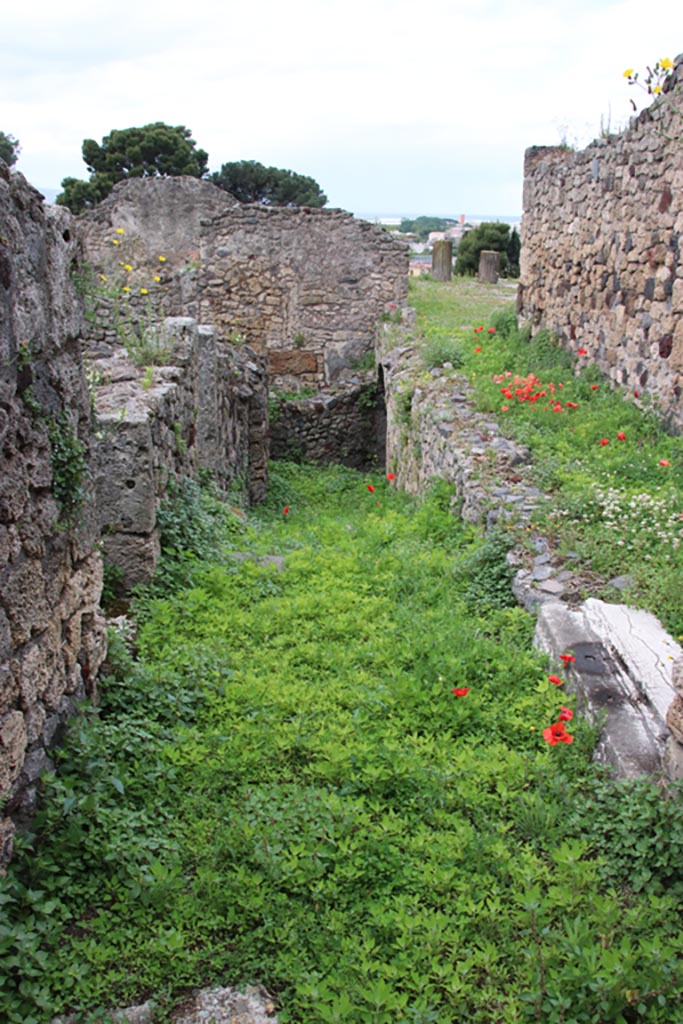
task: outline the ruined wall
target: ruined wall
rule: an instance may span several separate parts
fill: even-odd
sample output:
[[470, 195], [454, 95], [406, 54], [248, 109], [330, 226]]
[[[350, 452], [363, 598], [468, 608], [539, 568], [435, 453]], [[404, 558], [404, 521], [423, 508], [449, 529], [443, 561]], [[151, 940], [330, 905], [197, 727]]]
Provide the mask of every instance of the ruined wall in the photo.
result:
[[256, 351], [267, 353], [271, 377], [282, 386], [312, 385], [319, 387], [333, 383], [343, 371], [373, 350], [377, 325], [392, 305], [403, 306], [407, 297], [408, 248], [384, 230], [340, 210], [314, 210], [306, 208], [266, 208], [252, 205], [232, 207], [205, 226], [200, 251], [203, 271], [198, 281], [201, 317], [243, 337]]
[[637, 401], [653, 399], [659, 410], [678, 429], [683, 428], [683, 262], [681, 258], [683, 214], [683, 57], [679, 57], [664, 94], [632, 121], [631, 126], [620, 135], [598, 140], [581, 152], [558, 148], [534, 148], [526, 151], [519, 311], [534, 330], [544, 326], [555, 332], [563, 344], [575, 352], [586, 349], [585, 359], [595, 363], [614, 383], [638, 393]]
[[383, 467], [385, 462], [386, 420], [383, 385], [373, 370], [340, 389], [328, 390], [312, 397], [289, 400], [270, 398], [270, 452], [273, 459], [305, 460], [319, 464], [340, 463], [354, 469], [366, 471]]
[[264, 500], [267, 481], [268, 439], [267, 376], [264, 361], [247, 349], [225, 344], [210, 326], [199, 327], [194, 319], [169, 317], [164, 325], [169, 352], [168, 366], [137, 367], [120, 346], [112, 355], [92, 359], [91, 366], [98, 382], [95, 391], [97, 430], [95, 482], [105, 558], [122, 572], [121, 586], [125, 590], [152, 577], [160, 552], [156, 514], [171, 475], [197, 478], [204, 468], [223, 489], [239, 481], [251, 503]]
[[11, 175], [0, 162], [0, 801], [0, 864], [7, 859], [14, 827], [7, 814], [31, 815], [37, 779], [49, 762], [47, 752], [78, 701], [93, 693], [95, 676], [104, 654], [104, 633], [98, 607], [102, 578], [97, 525], [87, 467], [90, 407], [79, 339], [83, 312], [69, 275], [77, 255], [73, 218], [64, 210], [43, 207], [42, 197], [17, 173]]
[[392, 306], [403, 306], [407, 297], [408, 248], [383, 229], [338, 210], [243, 205], [210, 183], [190, 178], [141, 179], [120, 183], [103, 203], [80, 218], [91, 276], [83, 283], [88, 294], [90, 348], [100, 355], [109, 354], [130, 335], [169, 315], [186, 315], [216, 326], [220, 334], [267, 356], [273, 382], [286, 389], [328, 385], [373, 350], [377, 324]]

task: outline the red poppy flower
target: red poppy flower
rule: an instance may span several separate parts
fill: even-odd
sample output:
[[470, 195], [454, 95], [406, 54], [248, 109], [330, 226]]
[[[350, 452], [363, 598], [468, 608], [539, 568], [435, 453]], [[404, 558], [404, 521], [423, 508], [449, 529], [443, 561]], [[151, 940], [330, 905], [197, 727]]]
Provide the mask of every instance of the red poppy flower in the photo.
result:
[[670, 466], [670, 461], [665, 459], [661, 459], [660, 461], [659, 459], [659, 465], [666, 467]]
[[591, 385], [591, 390], [597, 390], [599, 387], [598, 383], [593, 385]]
[[609, 439], [606, 438], [602, 438], [599, 443], [602, 446], [608, 445], [609, 443]]
[[573, 712], [569, 708], [562, 706], [558, 718], [559, 722], [565, 722], [570, 721], [574, 718]]
[[389, 481], [393, 481], [395, 478], [395, 473], [391, 472], [390, 472], [386, 474], [386, 479]]
[[633, 393], [635, 398], [638, 398], [639, 396], [639, 391], [635, 390], [634, 391]]
[[463, 697], [467, 695], [469, 691], [469, 687], [459, 687], [452, 690], [452, 693], [457, 697]]
[[617, 434], [617, 439], [620, 441], [624, 441], [626, 440], [626, 436], [625, 432], [622, 431]]
[[551, 745], [557, 745], [558, 742], [569, 744], [573, 742], [573, 736], [566, 732], [566, 728], [564, 722], [560, 721], [543, 730], [543, 738]]
[[286, 516], [289, 514], [289, 507], [287, 506], [286, 505], [283, 509], [283, 515]]
[[559, 656], [562, 661], [566, 667], [568, 663], [575, 662], [576, 659], [574, 655], [570, 653], [564, 653]]
[[368, 483], [367, 488], [368, 492], [373, 493], [375, 492], [375, 488], [373, 485], [369, 484]]
[[570, 401], [566, 401], [566, 407], [574, 409], [578, 408], [578, 404]]
[[507, 411], [509, 410], [509, 406], [505, 405], [502, 405], [501, 407], [501, 411]]
[[587, 355], [587, 350], [584, 348], [580, 348], [577, 353], [579, 356], [583, 356]]
[[480, 352], [482, 347], [480, 346], [476, 346], [474, 352], [475, 350], [475, 354], [476, 353]]
[[491, 335], [496, 333], [496, 329], [493, 327], [492, 327], [488, 329], [488, 333], [491, 334]]
[[552, 674], [548, 676], [548, 680], [552, 683], [557, 686], [563, 685], [563, 680], [559, 677]]

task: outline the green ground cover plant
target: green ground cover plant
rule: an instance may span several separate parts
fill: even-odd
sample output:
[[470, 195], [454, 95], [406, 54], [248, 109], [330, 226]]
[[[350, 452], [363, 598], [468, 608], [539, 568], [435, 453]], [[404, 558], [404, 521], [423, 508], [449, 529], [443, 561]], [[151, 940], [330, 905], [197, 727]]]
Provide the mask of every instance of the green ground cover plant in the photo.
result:
[[[574, 564], [595, 576], [594, 591], [607, 599], [622, 600], [653, 612], [676, 638], [683, 635], [683, 592], [680, 587], [683, 564], [683, 440], [666, 432], [646, 394], [611, 388], [582, 348], [576, 357], [562, 349], [546, 330], [533, 336], [518, 328], [514, 310], [497, 302], [493, 288], [475, 308], [481, 319], [473, 325], [455, 327], [463, 318], [456, 282], [433, 296], [435, 284], [416, 281], [410, 299], [417, 308], [427, 349], [433, 336], [450, 331], [451, 343], [463, 351], [462, 369], [475, 387], [479, 407], [495, 414], [504, 431], [529, 447], [533, 462], [526, 475], [548, 496], [536, 519], [535, 528], [554, 539], [560, 549], [580, 556]], [[609, 579], [623, 578], [621, 594], [608, 587]]]
[[[87, 1021], [105, 1021], [105, 1009], [155, 995], [160, 1021], [183, 991], [201, 984], [260, 981], [276, 996], [282, 1023], [491, 1022], [569, 1024], [646, 1021], [674, 1024], [682, 1010], [678, 909], [683, 879], [683, 807], [655, 785], [617, 786], [590, 765], [596, 732], [574, 715], [572, 698], [550, 680], [548, 666], [531, 645], [533, 619], [509, 598], [504, 544], [451, 516], [449, 486], [437, 482], [419, 501], [402, 494], [383, 476], [281, 463], [273, 465], [269, 500], [247, 520], [228, 508], [224, 531], [213, 499], [203, 501], [193, 486], [178, 486], [166, 516], [165, 584], [139, 596], [136, 650], [122, 636], [113, 637], [99, 709], [87, 709], [75, 725], [45, 786], [41, 812], [0, 887], [0, 1016], [11, 1024], [37, 1024], [66, 1009], [79, 1009]], [[213, 523], [213, 561], [182, 548]], [[555, 718], [571, 730], [560, 743], [547, 735]], [[636, 866], [623, 847], [633, 839]]]
[[[683, 937], [679, 926], [683, 876], [683, 807], [680, 788], [648, 780], [618, 784], [590, 761], [596, 737], [564, 689], [563, 665], [550, 665], [531, 647], [534, 619], [511, 600], [506, 534], [483, 535], [451, 514], [451, 488], [441, 480], [416, 500], [396, 490], [392, 473], [363, 476], [345, 468], [273, 464], [267, 502], [248, 514], [224, 501], [214, 487], [177, 480], [162, 515], [164, 553], [156, 581], [136, 597], [137, 636], [113, 634], [99, 707], [83, 709], [44, 784], [40, 813], [0, 885], [0, 1019], [11, 1024], [42, 1024], [61, 1011], [76, 1010], [82, 1022], [105, 1024], [109, 1009], [153, 997], [161, 1023], [184, 992], [201, 985], [261, 982], [275, 995], [281, 1024], [678, 1024], [683, 1017]], [[534, 448], [534, 469], [554, 495], [547, 522], [554, 523], [573, 488], [605, 504], [629, 462], [619, 431], [640, 444], [628, 479], [644, 493], [658, 471], [640, 463], [651, 451], [673, 464], [677, 445], [630, 403], [593, 390], [594, 370], [575, 370], [549, 339], [518, 336], [510, 310], [488, 319], [507, 294], [466, 282], [459, 289], [426, 281], [413, 295], [423, 332], [456, 336], [481, 406], [497, 413]], [[559, 414], [527, 398], [551, 384], [578, 408]], [[613, 480], [601, 479], [598, 458], [621, 457]], [[500, 393], [516, 375], [521, 381], [509, 400]], [[571, 434], [559, 426], [580, 410]]]

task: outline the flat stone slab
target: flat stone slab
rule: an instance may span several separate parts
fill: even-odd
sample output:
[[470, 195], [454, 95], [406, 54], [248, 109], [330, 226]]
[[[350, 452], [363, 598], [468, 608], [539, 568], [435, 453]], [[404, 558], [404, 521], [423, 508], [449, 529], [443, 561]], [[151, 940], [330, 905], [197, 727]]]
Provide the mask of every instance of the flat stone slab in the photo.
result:
[[[274, 1004], [265, 989], [259, 986], [247, 986], [243, 992], [230, 988], [217, 988], [197, 990], [173, 1010], [167, 1019], [174, 1024], [277, 1024]], [[156, 1010], [154, 999], [146, 1003], [110, 1011], [109, 1017], [118, 1024], [152, 1024], [156, 1019]], [[85, 1016], [72, 1014], [64, 1017], [54, 1017], [51, 1024], [85, 1024]]]
[[667, 736], [666, 712], [675, 695], [672, 679], [673, 663], [681, 655], [681, 648], [650, 613], [619, 604], [611, 604], [592, 598], [573, 611], [560, 601], [551, 601], [539, 606], [535, 640], [537, 648], [548, 652], [556, 667], [561, 665], [560, 654], [573, 653], [576, 660], [561, 670], [569, 691], [577, 693], [581, 709], [591, 721], [603, 726], [595, 757], [610, 764], [617, 776], [627, 778], [661, 771]]

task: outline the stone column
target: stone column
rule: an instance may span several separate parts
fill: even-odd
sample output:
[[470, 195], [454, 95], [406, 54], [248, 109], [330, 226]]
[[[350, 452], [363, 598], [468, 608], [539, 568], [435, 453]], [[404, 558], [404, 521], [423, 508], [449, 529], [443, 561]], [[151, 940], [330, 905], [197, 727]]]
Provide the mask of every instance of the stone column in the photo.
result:
[[482, 250], [480, 254], [478, 277], [480, 283], [498, 284], [500, 264], [500, 253], [496, 251]]
[[435, 280], [442, 281], [450, 281], [452, 274], [452, 242], [447, 240], [434, 241], [432, 253], [432, 275]]

